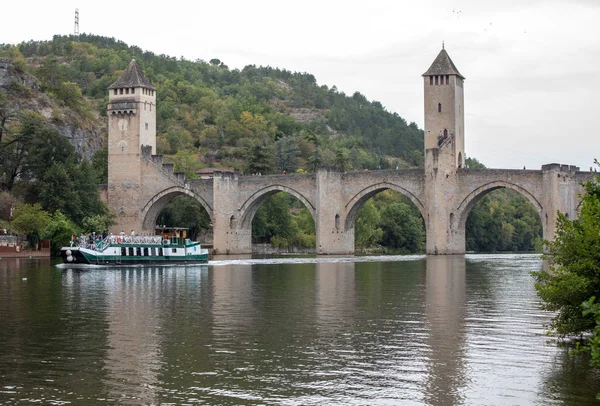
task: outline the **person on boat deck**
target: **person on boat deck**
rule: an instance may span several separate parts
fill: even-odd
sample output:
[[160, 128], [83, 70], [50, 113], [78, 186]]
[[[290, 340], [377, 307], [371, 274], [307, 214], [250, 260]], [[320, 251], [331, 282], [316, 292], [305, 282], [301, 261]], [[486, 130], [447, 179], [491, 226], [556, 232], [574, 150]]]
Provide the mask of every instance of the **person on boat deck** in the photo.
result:
[[134, 237], [135, 235], [135, 233], [133, 229], [131, 232], [131, 237]]
[[121, 237], [124, 237], [125, 236], [125, 232], [123, 231], [121, 231], [120, 234]]

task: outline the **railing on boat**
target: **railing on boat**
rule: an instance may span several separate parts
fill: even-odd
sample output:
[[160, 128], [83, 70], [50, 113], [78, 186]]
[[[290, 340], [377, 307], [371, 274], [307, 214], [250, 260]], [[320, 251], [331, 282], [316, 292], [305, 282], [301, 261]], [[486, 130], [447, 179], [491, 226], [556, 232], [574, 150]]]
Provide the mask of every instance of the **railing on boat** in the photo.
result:
[[81, 247], [91, 249], [101, 252], [105, 251], [111, 244], [126, 244], [149, 245], [163, 245], [163, 238], [160, 236], [108, 236], [104, 239], [91, 244], [86, 243], [78, 245]]

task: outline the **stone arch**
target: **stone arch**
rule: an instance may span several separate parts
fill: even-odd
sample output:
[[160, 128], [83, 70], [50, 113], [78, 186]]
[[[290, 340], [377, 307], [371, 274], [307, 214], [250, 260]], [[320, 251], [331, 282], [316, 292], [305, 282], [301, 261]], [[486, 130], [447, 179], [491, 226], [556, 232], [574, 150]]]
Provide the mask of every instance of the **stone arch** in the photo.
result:
[[359, 192], [346, 204], [347, 214], [344, 226], [344, 231], [347, 232], [353, 228], [359, 209], [363, 206], [366, 201], [378, 193], [389, 189], [397, 192], [408, 198], [418, 209], [423, 219], [425, 219], [425, 208], [422, 202], [410, 191], [398, 185], [387, 182], [381, 182], [363, 189]]
[[316, 217], [316, 212], [313, 204], [303, 195], [299, 192], [289, 187], [281, 185], [270, 185], [270, 186], [263, 188], [252, 194], [242, 205], [239, 209], [240, 217], [240, 221], [239, 223], [243, 229], [251, 229], [252, 225], [252, 220], [258, 209], [267, 198], [279, 192], [286, 192], [300, 200], [309, 211], [314, 221]]
[[159, 214], [169, 200], [180, 195], [187, 195], [198, 201], [208, 213], [211, 223], [214, 223], [214, 214], [212, 209], [208, 203], [190, 190], [179, 186], [173, 186], [158, 193], [151, 198], [142, 209], [140, 214], [143, 221], [142, 225], [144, 230], [154, 229], [155, 224]]
[[456, 230], [457, 229], [464, 237], [464, 232], [468, 216], [476, 203], [484, 196], [490, 192], [497, 189], [505, 188], [513, 190], [525, 197], [534, 207], [538, 213], [542, 225], [543, 235], [545, 235], [546, 227], [546, 223], [544, 220], [544, 211], [542, 205], [536, 197], [526, 189], [516, 184], [504, 181], [494, 181], [480, 186], [466, 196], [459, 205], [456, 211], [456, 216], [451, 216], [451, 227]]

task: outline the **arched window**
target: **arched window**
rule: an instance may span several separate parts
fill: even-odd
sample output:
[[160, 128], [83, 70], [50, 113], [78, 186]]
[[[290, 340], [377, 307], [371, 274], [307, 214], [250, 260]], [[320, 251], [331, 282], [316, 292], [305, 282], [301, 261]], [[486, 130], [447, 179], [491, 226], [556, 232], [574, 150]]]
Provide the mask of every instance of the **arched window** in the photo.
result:
[[444, 129], [443, 134], [443, 135], [445, 139], [448, 135], [448, 133], [447, 129]]
[[339, 230], [340, 217], [339, 214], [336, 214], [335, 217], [335, 228], [338, 232]]
[[442, 112], [442, 107], [441, 103], [438, 103], [438, 112], [442, 113], [440, 112]]

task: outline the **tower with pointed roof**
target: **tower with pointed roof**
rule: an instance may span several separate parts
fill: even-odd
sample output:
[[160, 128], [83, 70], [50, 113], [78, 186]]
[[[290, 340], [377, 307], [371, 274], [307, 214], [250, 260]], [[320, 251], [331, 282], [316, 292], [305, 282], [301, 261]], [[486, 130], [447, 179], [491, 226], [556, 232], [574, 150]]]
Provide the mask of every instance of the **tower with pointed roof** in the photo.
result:
[[451, 151], [446, 147], [444, 152], [452, 154], [453, 167], [464, 167], [464, 79], [452, 61], [446, 50], [442, 49], [429, 68], [423, 75], [424, 83], [425, 149], [437, 148], [441, 150], [444, 145], [451, 147]]
[[139, 226], [138, 206], [137, 202], [141, 186], [142, 150], [147, 154], [156, 154], [156, 90], [145, 76], [136, 61], [132, 59], [120, 77], [108, 88], [109, 94], [109, 102], [107, 107], [108, 123], [108, 200], [109, 206], [117, 216], [116, 222], [120, 227], [127, 228], [127, 232]]
[[457, 173], [465, 163], [464, 140], [464, 77], [457, 69], [444, 47], [442, 49], [429, 68], [422, 76], [424, 80], [424, 105], [425, 183], [426, 237], [427, 253], [444, 254], [459, 252], [455, 245], [464, 240], [464, 236], [453, 235], [459, 230], [464, 229], [455, 225], [456, 219], [451, 207], [457, 207], [458, 178]]

